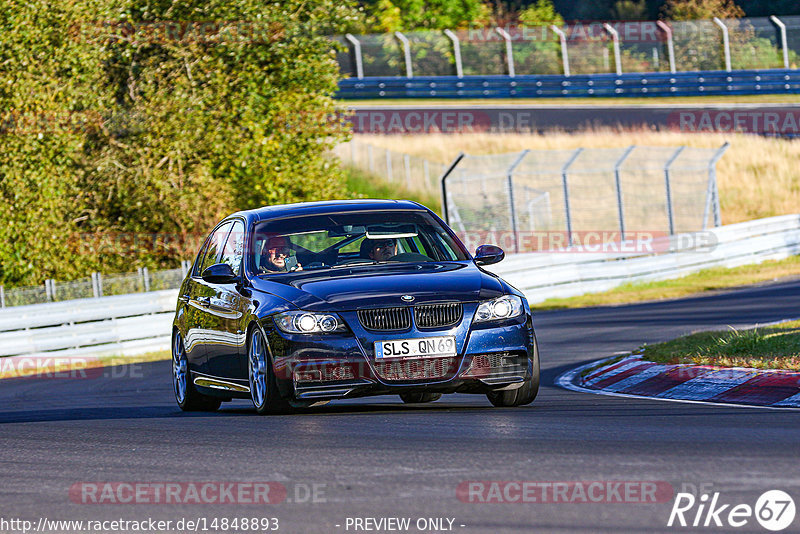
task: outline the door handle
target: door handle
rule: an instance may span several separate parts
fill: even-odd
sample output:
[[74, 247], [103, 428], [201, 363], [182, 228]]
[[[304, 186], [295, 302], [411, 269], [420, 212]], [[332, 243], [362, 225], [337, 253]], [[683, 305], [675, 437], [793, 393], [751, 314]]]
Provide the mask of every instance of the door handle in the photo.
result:
[[205, 307], [209, 307], [210, 305], [210, 297], [198, 297], [197, 302], [201, 305]]

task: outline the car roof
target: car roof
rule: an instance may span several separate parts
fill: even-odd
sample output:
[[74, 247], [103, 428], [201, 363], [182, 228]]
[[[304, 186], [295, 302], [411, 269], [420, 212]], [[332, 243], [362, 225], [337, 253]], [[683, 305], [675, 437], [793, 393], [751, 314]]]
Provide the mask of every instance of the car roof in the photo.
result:
[[405, 200], [359, 199], [353, 200], [341, 200], [308, 202], [278, 205], [266, 206], [246, 211], [242, 211], [232, 215], [245, 216], [248, 220], [255, 222], [292, 216], [324, 214], [330, 213], [368, 211], [403, 210], [428, 211], [428, 209], [416, 202]]

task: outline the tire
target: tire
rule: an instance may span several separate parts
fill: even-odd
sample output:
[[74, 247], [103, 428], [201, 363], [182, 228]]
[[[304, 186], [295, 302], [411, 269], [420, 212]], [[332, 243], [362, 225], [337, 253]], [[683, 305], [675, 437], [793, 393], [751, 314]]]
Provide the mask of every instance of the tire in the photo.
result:
[[407, 404], [422, 403], [426, 403], [435, 401], [441, 398], [442, 394], [441, 393], [419, 392], [414, 393], [403, 393], [399, 395], [402, 401]]
[[260, 329], [256, 326], [250, 332], [248, 347], [248, 370], [251, 398], [257, 413], [260, 415], [288, 413], [292, 411], [292, 407], [287, 400], [280, 395], [277, 384], [277, 379], [274, 372], [266, 341]]
[[176, 330], [173, 335], [172, 346], [172, 361], [173, 389], [178, 406], [184, 411], [216, 411], [221, 405], [221, 399], [208, 396], [198, 393], [191, 380], [191, 375], [189, 371], [185, 348], [181, 334]]
[[534, 334], [533, 343], [534, 349], [532, 359], [532, 370], [531, 377], [526, 380], [522, 386], [514, 390], [491, 392], [487, 393], [487, 397], [494, 407], [513, 407], [527, 405], [534, 401], [538, 393], [540, 382], [540, 371], [538, 347], [538, 343]]

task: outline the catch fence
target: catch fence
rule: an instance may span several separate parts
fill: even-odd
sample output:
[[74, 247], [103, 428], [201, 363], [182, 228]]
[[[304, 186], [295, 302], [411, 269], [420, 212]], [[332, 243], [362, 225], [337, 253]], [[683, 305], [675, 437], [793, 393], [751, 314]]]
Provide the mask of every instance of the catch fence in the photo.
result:
[[397, 76], [401, 77], [523, 75], [582, 75], [603, 73], [717, 71], [760, 69], [795, 69], [800, 55], [800, 16], [780, 17], [724, 19], [681, 21], [580, 22], [561, 26], [517, 26], [474, 28], [459, 30], [336, 36], [331, 38], [339, 44], [337, 57], [342, 73], [356, 79]]
[[521, 152], [495, 155], [459, 155], [443, 175], [441, 183], [445, 219], [471, 250], [481, 243], [493, 242], [514, 253], [563, 248], [586, 244], [587, 240], [624, 241], [646, 235], [652, 238], [702, 230], [722, 224], [716, 178], [716, 163], [727, 148], [727, 143], [718, 149], [671, 147], [580, 148], [572, 150], [526, 150]]

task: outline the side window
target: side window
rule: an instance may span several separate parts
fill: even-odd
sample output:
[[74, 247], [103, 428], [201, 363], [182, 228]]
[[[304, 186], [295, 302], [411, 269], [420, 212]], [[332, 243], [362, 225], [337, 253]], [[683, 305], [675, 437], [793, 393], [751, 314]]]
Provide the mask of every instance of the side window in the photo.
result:
[[233, 223], [229, 222], [219, 227], [210, 237], [206, 248], [206, 252], [197, 274], [201, 275], [206, 268], [217, 263], [217, 259], [229, 231]]
[[221, 256], [220, 263], [225, 263], [231, 266], [234, 274], [239, 275], [241, 267], [244, 247], [244, 226], [242, 222], [237, 220], [234, 224], [232, 229], [225, 243]]
[[211, 236], [207, 236], [194, 262], [192, 270], [192, 276], [196, 277], [200, 275], [200, 270], [201, 266], [209, 245], [211, 241]]

